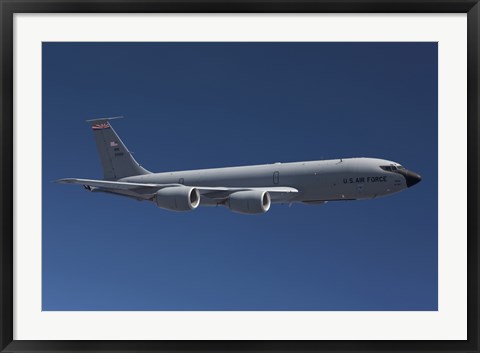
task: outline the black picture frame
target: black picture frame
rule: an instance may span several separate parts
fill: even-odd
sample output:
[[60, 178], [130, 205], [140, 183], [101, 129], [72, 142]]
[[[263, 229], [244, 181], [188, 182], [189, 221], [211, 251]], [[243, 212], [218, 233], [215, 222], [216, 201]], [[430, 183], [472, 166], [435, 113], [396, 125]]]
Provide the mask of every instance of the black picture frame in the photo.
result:
[[[0, 287], [0, 348], [2, 352], [74, 351], [78, 352], [97, 351], [139, 352], [148, 351], [221, 351], [225, 352], [244, 351], [333, 351], [337, 352], [394, 351], [420, 352], [424, 351], [479, 352], [479, 326], [478, 287], [479, 283], [478, 202], [478, 166], [479, 106], [480, 96], [479, 87], [480, 5], [478, 0], [323, 0], [256, 0], [244, 1], [212, 0], [208, 1], [156, 0], [120, 0], [116, 1], [102, 0], [82, 1], [56, 0], [24, 1], [0, 0], [1, 32], [1, 116], [0, 123], [1, 145], [1, 168], [0, 185], [1, 203], [0, 222], [2, 227], [1, 240]], [[468, 339], [464, 341], [232, 341], [34, 341], [13, 341], [13, 182], [13, 17], [15, 13], [163, 13], [319, 13], [467, 13], [468, 71], [468, 253]]]

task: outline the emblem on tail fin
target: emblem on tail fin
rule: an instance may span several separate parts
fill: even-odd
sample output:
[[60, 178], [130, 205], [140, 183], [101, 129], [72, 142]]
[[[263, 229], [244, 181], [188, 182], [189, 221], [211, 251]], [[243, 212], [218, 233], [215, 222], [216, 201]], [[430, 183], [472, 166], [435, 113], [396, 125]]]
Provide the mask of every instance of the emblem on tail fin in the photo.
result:
[[100, 124], [96, 124], [92, 125], [92, 129], [95, 130], [109, 129], [110, 127], [111, 126], [107, 123], [102, 123]]

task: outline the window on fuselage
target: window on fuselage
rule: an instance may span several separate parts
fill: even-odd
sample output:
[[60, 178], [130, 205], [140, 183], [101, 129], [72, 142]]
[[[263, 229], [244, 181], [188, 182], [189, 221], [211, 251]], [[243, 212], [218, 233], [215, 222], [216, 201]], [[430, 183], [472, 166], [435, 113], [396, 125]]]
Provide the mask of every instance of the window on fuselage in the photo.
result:
[[380, 166], [380, 168], [386, 171], [390, 171], [391, 172], [393, 171], [405, 169], [403, 166], [399, 165], [395, 166], [394, 165], [391, 165], [387, 166]]

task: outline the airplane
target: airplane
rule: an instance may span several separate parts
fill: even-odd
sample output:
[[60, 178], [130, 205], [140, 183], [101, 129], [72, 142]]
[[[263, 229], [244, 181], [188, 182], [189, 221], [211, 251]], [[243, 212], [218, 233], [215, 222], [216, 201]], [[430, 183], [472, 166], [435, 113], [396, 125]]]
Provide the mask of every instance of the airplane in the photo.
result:
[[149, 200], [160, 208], [173, 211], [191, 211], [200, 206], [224, 206], [235, 212], [243, 214], [263, 214], [270, 209], [271, 204], [324, 204], [330, 201], [365, 200], [390, 195], [411, 187], [421, 181], [421, 175], [406, 169], [398, 163], [378, 158], [344, 158], [336, 159], [243, 166], [156, 173], [150, 172], [138, 163], [114, 130], [110, 121], [122, 117], [113, 117], [87, 120], [93, 131], [104, 175], [104, 180], [68, 178], [57, 180], [58, 183], [79, 184], [89, 191], [115, 194], [139, 200]]

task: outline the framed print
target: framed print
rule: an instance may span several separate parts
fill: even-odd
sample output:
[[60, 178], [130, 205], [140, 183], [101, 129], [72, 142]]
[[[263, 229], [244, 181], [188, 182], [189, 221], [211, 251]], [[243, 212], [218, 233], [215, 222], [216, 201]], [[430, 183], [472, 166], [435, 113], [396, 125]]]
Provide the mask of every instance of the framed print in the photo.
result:
[[478, 61], [479, 6], [477, 1], [433, 2], [342, 1], [338, 2], [140, 2], [2, 1], [2, 118], [2, 251], [1, 350], [7, 352], [34, 351], [280, 351], [478, 351]]

